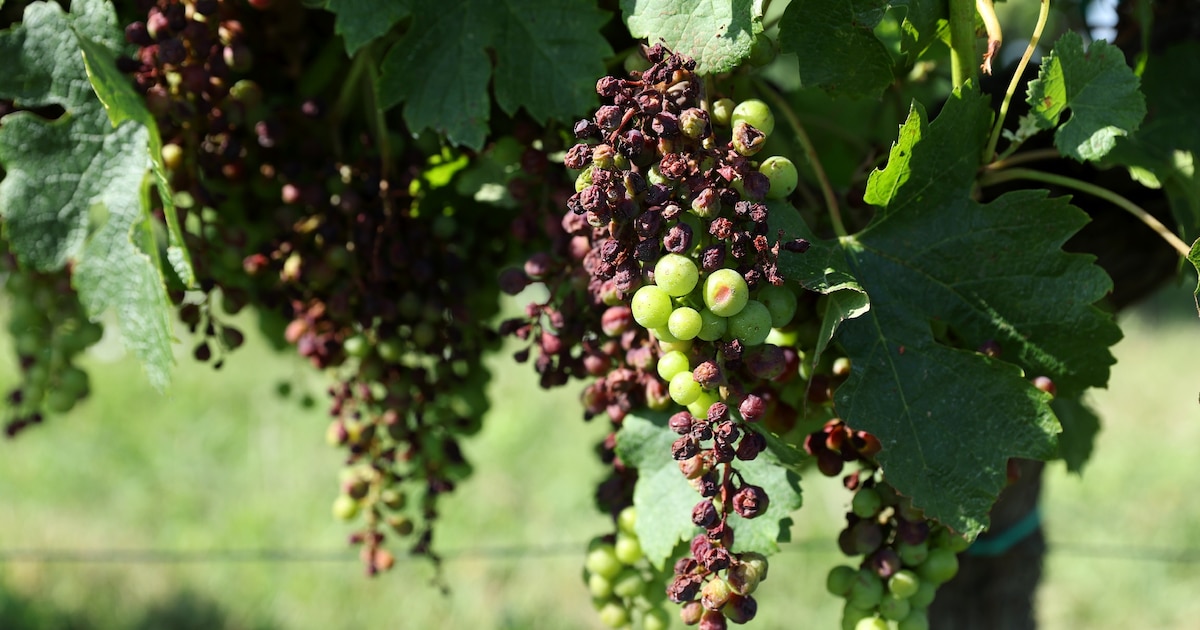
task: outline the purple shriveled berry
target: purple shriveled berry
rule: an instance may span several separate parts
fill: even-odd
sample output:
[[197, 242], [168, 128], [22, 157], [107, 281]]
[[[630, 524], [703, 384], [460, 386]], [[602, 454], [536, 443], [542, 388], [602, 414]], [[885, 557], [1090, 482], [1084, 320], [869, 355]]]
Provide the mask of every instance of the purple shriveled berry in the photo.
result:
[[673, 443], [671, 449], [671, 453], [674, 460], [681, 461], [688, 460], [696, 456], [699, 452], [699, 448], [695, 440], [689, 436], [682, 436]]
[[711, 501], [706, 499], [701, 501], [696, 504], [692, 511], [692, 522], [699, 527], [708, 528], [717, 522], [719, 518], [715, 507]]
[[519, 293], [527, 287], [529, 283], [529, 277], [520, 269], [511, 268], [503, 271], [499, 277], [499, 285], [502, 291], [508, 295], [515, 295]]
[[591, 160], [592, 152], [592, 146], [581, 143], [570, 148], [564, 157], [564, 164], [567, 168], [574, 169], [584, 169]]
[[754, 597], [735, 594], [731, 595], [730, 599], [722, 609], [722, 613], [727, 617], [728, 621], [738, 624], [744, 624], [752, 620], [756, 617], [758, 605]]
[[759, 516], [767, 510], [769, 503], [769, 499], [765, 491], [761, 487], [750, 485], [745, 485], [734, 494], [733, 501], [734, 511], [744, 518], [751, 519]]
[[691, 244], [692, 240], [692, 228], [688, 225], [684, 223], [677, 223], [670, 228], [663, 240], [664, 247], [671, 253], [681, 254], [687, 251]]
[[743, 399], [739, 406], [739, 412], [744, 419], [749, 422], [753, 422], [762, 418], [766, 411], [766, 403], [762, 398], [754, 394], [750, 394]]
[[721, 402], [715, 402], [709, 408], [707, 418], [710, 423], [722, 423], [728, 419], [728, 408], [726, 404]]
[[720, 611], [706, 610], [698, 623], [698, 630], [727, 630], [727, 623], [725, 618]]
[[140, 21], [129, 24], [125, 29], [125, 37], [128, 43], [141, 47], [145, 47], [153, 44], [153, 40], [148, 31], [146, 23]]
[[713, 438], [713, 434], [711, 426], [705, 422], [697, 422], [692, 425], [689, 433], [690, 437], [698, 442], [702, 442]]
[[687, 435], [690, 431], [695, 419], [686, 411], [680, 411], [671, 416], [668, 421], [668, 425], [672, 431], [680, 435]]
[[583, 119], [576, 122], [573, 128], [574, 136], [578, 139], [584, 139], [596, 135], [599, 131], [596, 125], [591, 120]]
[[667, 593], [668, 599], [674, 603], [681, 603], [694, 601], [700, 590], [700, 582], [692, 576], [678, 575], [667, 588]]
[[626, 331], [633, 325], [634, 321], [631, 309], [628, 306], [621, 305], [609, 307], [602, 315], [601, 322], [601, 328], [604, 333], [611, 337], [618, 337]]
[[545, 277], [551, 271], [553, 264], [553, 259], [547, 252], [536, 252], [527, 259], [524, 265], [524, 272], [529, 278], [538, 279]]
[[752, 461], [767, 447], [766, 440], [761, 434], [751, 431], [747, 431], [743, 436], [736, 450], [736, 458], [743, 461]]
[[709, 360], [701, 363], [693, 370], [693, 379], [703, 387], [711, 389], [724, 384], [725, 378], [720, 366], [714, 361]]
[[889, 547], [881, 547], [867, 559], [867, 567], [886, 580], [902, 568], [902, 563], [897, 551]]
[[786, 251], [796, 253], [802, 253], [808, 250], [811, 244], [808, 240], [801, 238], [797, 238], [784, 243], [783, 247]]

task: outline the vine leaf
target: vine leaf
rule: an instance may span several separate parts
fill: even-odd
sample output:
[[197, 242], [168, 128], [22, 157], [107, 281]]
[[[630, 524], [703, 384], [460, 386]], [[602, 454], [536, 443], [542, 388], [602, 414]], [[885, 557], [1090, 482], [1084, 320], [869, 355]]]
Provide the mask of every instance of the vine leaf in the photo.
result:
[[[1146, 113], [1145, 98], [1139, 90], [1139, 80], [1125, 61], [1123, 52], [1101, 40], [1094, 41], [1085, 53], [1082, 38], [1070, 30], [1058, 40], [1049, 55], [1043, 59], [1038, 79], [1030, 82], [1027, 101], [1031, 107], [1030, 116], [1040, 129], [1059, 128], [1055, 133], [1055, 145], [1061, 153], [1079, 161], [1098, 160], [1114, 148], [1117, 137], [1135, 132]], [[1068, 107], [1072, 113], [1068, 121], [1059, 126], [1060, 117]]]
[[873, 31], [885, 14], [889, 3], [878, 0], [796, 0], [788, 5], [779, 23], [780, 32], [779, 39], [781, 51], [797, 53], [801, 70], [801, 78], [806, 87], [819, 87], [832, 95], [856, 98], [877, 98], [894, 80], [891, 55]]
[[1200, 56], [1200, 42], [1186, 41], [1150, 57], [1141, 79], [1149, 113], [1137, 132], [1119, 139], [1114, 150], [1105, 159], [1106, 163], [1125, 165], [1135, 178], [1151, 188], [1162, 188], [1166, 193], [1181, 233], [1190, 240], [1200, 236], [1200, 175], [1196, 168], [1200, 150], [1200, 127], [1196, 123], [1195, 104], [1200, 98], [1200, 67], [1192, 61]]
[[[671, 445], [679, 437], [667, 427], [668, 413], [642, 412], [627, 415], [617, 436], [617, 455], [628, 465], [638, 469], [638, 478], [633, 500], [638, 514], [636, 529], [644, 552], [655, 568], [663, 569], [679, 541], [689, 540], [702, 530], [691, 522], [692, 509], [702, 498], [679, 471], [678, 463], [671, 456]], [[751, 521], [734, 515], [729, 519], [736, 531], [734, 552], [754, 551], [768, 555], [779, 550], [777, 542], [787, 540], [790, 513], [800, 507], [802, 501], [795, 467], [802, 457], [797, 450], [768, 434], [768, 449], [751, 462], [736, 461], [735, 466], [745, 480], [764, 489], [770, 500], [767, 511]]]
[[907, 7], [905, 18], [901, 25], [901, 49], [905, 54], [908, 65], [913, 65], [929, 46], [940, 38], [948, 19], [948, 3], [944, 0], [909, 0], [905, 2], [893, 2], [893, 6], [902, 4]]
[[182, 233], [162, 153], [163, 145], [157, 124], [142, 98], [138, 96], [125, 76], [117, 70], [115, 58], [110, 49], [81, 35], [77, 35], [91, 85], [104, 106], [112, 125], [116, 127], [126, 120], [131, 120], [143, 126], [149, 133], [148, 149], [155, 183], [164, 207], [164, 216], [168, 234], [167, 258], [174, 272], [185, 287], [192, 288], [196, 285], [193, 264]]
[[607, 16], [595, 7], [543, 0], [511, 0], [483, 3], [470, 0], [448, 0], [438, 3], [417, 3], [408, 32], [391, 47], [381, 64], [378, 91], [384, 109], [404, 103], [403, 115], [411, 132], [431, 129], [446, 136], [451, 142], [480, 150], [487, 135], [490, 105], [488, 86], [494, 70], [495, 101], [510, 116], [523, 107], [540, 124], [552, 118], [566, 119], [595, 106], [594, 78], [604, 73], [604, 59], [613, 52], [599, 31]]
[[779, 266], [785, 278], [798, 281], [805, 289], [826, 295], [826, 304], [821, 316], [821, 326], [814, 351], [813, 363], [817, 363], [843, 321], [863, 316], [870, 308], [870, 299], [856, 278], [845, 269], [844, 255], [836, 241], [823, 241], [817, 238], [801, 217], [800, 213], [787, 202], [767, 201], [770, 232], [782, 231], [791, 238], [804, 238], [810, 242], [810, 248], [803, 254], [787, 254], [780, 259]]
[[343, 38], [347, 55], [353, 57], [358, 50], [390, 31], [393, 26], [411, 14], [410, 0], [327, 0], [325, 8], [336, 15], [334, 31]]
[[[1063, 253], [1060, 245], [1086, 222], [1087, 216], [1061, 199], [1049, 199], [1044, 191], [1013, 191], [985, 205], [971, 199], [971, 190], [991, 118], [986, 98], [973, 90], [953, 94], [934, 123], [928, 123], [923, 109], [915, 104], [892, 149], [886, 167], [871, 175], [864, 198], [878, 209], [872, 222], [858, 235], [816, 245], [805, 254], [788, 259], [785, 273], [816, 249], [833, 276], [854, 278], [871, 299], [869, 312], [841, 324], [837, 338], [852, 363], [851, 376], [835, 393], [836, 411], [850, 426], [876, 434], [884, 447], [878, 458], [889, 481], [928, 515], [972, 538], [986, 527], [988, 511], [1006, 482], [1006, 462], [1010, 457], [1053, 458], [1059, 426], [1045, 394], [1032, 387], [1027, 377], [1045, 375], [1053, 379], [1063, 397], [1075, 396], [1087, 387], [1105, 385], [1113, 358], [1107, 348], [1121, 337], [1115, 323], [1091, 304], [1110, 290], [1111, 282], [1090, 256]], [[945, 331], [969, 350], [990, 339], [1000, 343], [1003, 361], [944, 344], [934, 331]]]
[[652, 44], [661, 42], [672, 51], [692, 57], [696, 60], [698, 74], [713, 74], [731, 71], [749, 56], [754, 40], [763, 30], [761, 0], [621, 0], [621, 7], [629, 32], [636, 38], [645, 38]]
[[1081, 473], [1093, 450], [1095, 438], [1100, 429], [1100, 420], [1096, 413], [1078, 397], [1065, 397], [1059, 396], [1052, 401], [1051, 406], [1062, 427], [1062, 432], [1058, 439], [1059, 456], [1065, 463], [1069, 472]]
[[111, 5], [101, 0], [77, 0], [71, 4], [75, 13], [67, 16], [56, 3], [34, 3], [26, 8], [22, 24], [0, 34], [0, 58], [6, 59], [6, 71], [0, 74], [0, 95], [27, 107], [60, 105], [66, 113], [52, 122], [25, 111], [6, 116], [0, 132], [0, 160], [8, 174], [0, 184], [0, 211], [4, 216], [5, 235], [22, 263], [41, 270], [55, 270], [74, 262], [72, 281], [90, 317], [97, 318], [111, 307], [116, 310], [126, 345], [141, 359], [152, 384], [162, 390], [167, 385], [172, 358], [170, 312], [152, 231], [146, 189], [150, 136], [146, 127], [130, 119], [114, 127], [93, 92], [81, 52], [80, 37], [112, 45], [120, 39]]

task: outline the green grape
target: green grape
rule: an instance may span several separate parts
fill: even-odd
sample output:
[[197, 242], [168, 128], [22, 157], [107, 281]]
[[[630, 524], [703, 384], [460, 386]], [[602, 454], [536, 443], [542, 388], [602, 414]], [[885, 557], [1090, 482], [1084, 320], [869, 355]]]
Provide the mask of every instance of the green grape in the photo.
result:
[[381, 359], [389, 363], [394, 363], [399, 361], [403, 353], [403, 346], [400, 340], [393, 338], [382, 339], [377, 345], [376, 349]]
[[56, 414], [64, 414], [72, 409], [75, 405], [78, 399], [75, 394], [62, 389], [52, 389], [46, 393], [44, 404], [47, 411]]
[[627, 506], [618, 514], [617, 521], [617, 525], [620, 532], [626, 533], [632, 536], [636, 535], [635, 527], [637, 516], [637, 509], [633, 506]]
[[893, 574], [888, 581], [888, 590], [896, 597], [903, 599], [911, 597], [917, 593], [920, 587], [921, 583], [919, 579], [915, 573], [906, 569]]
[[592, 176], [592, 172], [594, 165], [589, 163], [577, 176], [574, 187], [577, 193], [593, 184]]
[[353, 519], [358, 515], [360, 508], [358, 501], [346, 494], [339, 494], [332, 504], [332, 513], [338, 520], [348, 521]]
[[949, 581], [958, 572], [958, 560], [954, 552], [947, 548], [939, 547], [930, 550], [925, 562], [917, 567], [917, 572], [920, 577], [936, 585]]
[[610, 601], [600, 606], [598, 610], [598, 615], [602, 623], [613, 628], [620, 628], [626, 626], [630, 620], [629, 614], [625, 607], [616, 601]]
[[878, 492], [871, 488], [859, 488], [852, 500], [851, 508], [853, 513], [862, 518], [870, 518], [877, 514], [882, 505], [881, 497]]
[[857, 577], [857, 570], [850, 566], [846, 565], [839, 565], [830, 570], [827, 576], [826, 583], [827, 590], [832, 594], [841, 597], [845, 597], [849, 592]]
[[729, 335], [741, 340], [747, 346], [754, 346], [763, 344], [771, 331], [771, 316], [767, 307], [757, 300], [748, 300], [743, 308], [729, 318], [728, 331]]
[[654, 271], [655, 284], [673, 298], [686, 295], [692, 291], [698, 283], [699, 271], [694, 261], [687, 257], [677, 254], [670, 253], [661, 257], [655, 266]]
[[636, 291], [631, 302], [631, 311], [636, 322], [645, 328], [654, 329], [666, 326], [673, 308], [670, 297], [661, 287], [654, 285], [645, 285]]
[[910, 605], [915, 609], [923, 609], [928, 607], [935, 598], [937, 586], [927, 581], [921, 581], [916, 593], [909, 597]]
[[617, 558], [623, 563], [627, 565], [632, 565], [636, 563], [644, 556], [642, 548], [637, 537], [619, 533], [614, 547], [614, 551]]
[[720, 98], [712, 104], [712, 110], [710, 114], [710, 119], [714, 125], [723, 127], [730, 126], [733, 112], [736, 107], [736, 102], [728, 98]]
[[743, 277], [734, 269], [719, 269], [709, 274], [705, 281], [704, 288], [704, 298], [705, 304], [712, 313], [721, 317], [730, 317], [740, 312], [746, 305], [749, 300], [749, 289]]
[[677, 374], [691, 370], [688, 358], [683, 352], [677, 351], [669, 351], [659, 358], [657, 365], [657, 372], [664, 380], [669, 381]]
[[642, 623], [642, 630], [667, 630], [670, 626], [670, 616], [668, 612], [661, 608], [652, 608], [644, 612]]
[[758, 171], [767, 177], [770, 185], [766, 197], [770, 199], [785, 199], [794, 192], [798, 184], [798, 172], [794, 163], [788, 158], [781, 156], [773, 156], [763, 161]]
[[900, 541], [896, 546], [896, 550], [903, 563], [908, 566], [917, 566], [923, 563], [928, 556], [929, 549], [926, 540], [914, 545]]
[[89, 388], [89, 376], [85, 371], [73, 365], [67, 365], [59, 375], [59, 389], [77, 398], [81, 398], [87, 395]]
[[879, 605], [879, 613], [886, 619], [894, 621], [898, 621], [908, 616], [911, 609], [911, 605], [907, 599], [899, 598], [892, 595], [888, 595], [884, 597]]
[[[782, 328], [791, 322], [796, 312], [798, 303], [796, 295], [790, 290], [784, 287], [768, 284], [760, 289], [756, 299], [766, 306], [771, 315], [771, 327], [777, 329]], [[786, 345], [794, 345], [794, 343]]]
[[853, 630], [890, 630], [886, 621], [879, 617], [872, 616], [859, 620]]
[[765, 34], [759, 34], [753, 41], [751, 48], [750, 54], [747, 60], [751, 65], [759, 67], [765, 66], [776, 59], [778, 52], [778, 44]]
[[768, 105], [760, 99], [749, 99], [737, 104], [731, 115], [731, 125], [735, 125], [739, 122], [744, 122], [754, 127], [769, 137], [773, 131], [775, 124], [775, 118]]
[[674, 310], [668, 320], [668, 329], [672, 335], [681, 340], [690, 340], [696, 337], [700, 332], [703, 327], [703, 319], [698, 311], [689, 307], [679, 307]]
[[698, 338], [704, 341], [714, 341], [723, 337], [727, 330], [727, 318], [716, 315], [710, 309], [706, 308], [699, 311], [702, 322], [701, 328], [697, 335]]
[[848, 601], [859, 608], [870, 609], [878, 605], [882, 599], [884, 590], [882, 581], [878, 575], [868, 569], [860, 569], [857, 574], [847, 597]]
[[607, 543], [601, 543], [590, 550], [585, 559], [585, 568], [591, 573], [600, 575], [607, 579], [613, 579], [623, 569], [623, 565], [617, 557], [614, 545]]
[[708, 411], [711, 406], [720, 400], [717, 393], [702, 390], [699, 396], [693, 401], [686, 405], [688, 410], [694, 417], [701, 418], [707, 417]]
[[[798, 336], [794, 330], [788, 330], [776, 328], [772, 328], [765, 342], [767, 344], [779, 347], [795, 347], [798, 341]], [[797, 351], [802, 355], [805, 353]]]
[[703, 390], [699, 383], [695, 381], [691, 372], [682, 372], [675, 375], [669, 382], [668, 390], [671, 397], [678, 405], [688, 405], [696, 401], [702, 394]]
[[343, 348], [348, 355], [354, 357], [365, 357], [370, 351], [370, 342], [364, 335], [355, 335], [346, 339], [343, 343]]
[[660, 341], [659, 346], [660, 350], [665, 353], [678, 351], [676, 352], [686, 353], [691, 350], [693, 344], [692, 340], [682, 340], [671, 342]]
[[944, 547], [955, 553], [961, 553], [971, 546], [971, 542], [966, 539], [951, 532], [945, 529], [941, 529], [935, 535], [935, 546]]
[[855, 606], [848, 601], [843, 608], [842, 622], [841, 626], [843, 630], [856, 630], [858, 623], [863, 620], [874, 616], [874, 609], [865, 609]]
[[607, 600], [613, 596], [613, 585], [610, 580], [596, 573], [589, 573], [587, 577], [587, 587], [592, 597], [599, 600]]
[[924, 610], [912, 609], [907, 616], [901, 620], [898, 625], [898, 630], [929, 630], [930, 626], [929, 620], [927, 614]]
[[627, 599], [632, 599], [637, 597], [645, 591], [646, 583], [639, 571], [630, 567], [622, 570], [612, 581], [612, 588], [614, 595]]

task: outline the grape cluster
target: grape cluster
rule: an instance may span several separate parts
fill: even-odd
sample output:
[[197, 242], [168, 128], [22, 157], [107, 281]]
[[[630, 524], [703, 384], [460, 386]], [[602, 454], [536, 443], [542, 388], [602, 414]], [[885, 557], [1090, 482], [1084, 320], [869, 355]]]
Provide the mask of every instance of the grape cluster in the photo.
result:
[[664, 630], [669, 627], [670, 615], [664, 606], [665, 597], [660, 585], [665, 577], [653, 569], [645, 558], [635, 530], [636, 509], [630, 505], [619, 512], [616, 520], [617, 530], [614, 534], [596, 538], [590, 543], [584, 566], [584, 580], [602, 623], [612, 628], [624, 628], [634, 625], [644, 630]]
[[[329, 13], [260, 2], [251, 6], [225, 0], [142, 0], [145, 18], [126, 27], [126, 38], [139, 52], [121, 63], [155, 115], [165, 143], [163, 153], [204, 298], [183, 303], [179, 314], [186, 325], [205, 336], [193, 352], [198, 360], [221, 359], [244, 340], [239, 330], [221, 321], [216, 295], [227, 313], [253, 303], [266, 333], [332, 375], [326, 439], [345, 451], [345, 467], [332, 508], [335, 517], [362, 523], [349, 539], [360, 548], [369, 575], [391, 567], [395, 558], [384, 546], [389, 537], [409, 538], [413, 551], [434, 557], [432, 539], [439, 499], [472, 472], [458, 441], [478, 430], [488, 402], [483, 393], [489, 375], [480, 359], [499, 339], [487, 326], [497, 307], [498, 288], [492, 271], [508, 260], [531, 226], [457, 193], [456, 179], [469, 157], [413, 140], [398, 120], [379, 128], [374, 106], [345, 99], [366, 89], [369, 73], [340, 76], [320, 70], [331, 59], [347, 65]], [[531, 168], [548, 163], [545, 147], [521, 158]]]
[[844, 485], [854, 493], [846, 526], [838, 537], [839, 549], [849, 557], [863, 557], [857, 567], [846, 565], [835, 566], [827, 576], [827, 589], [833, 594], [846, 599], [842, 622], [844, 630], [886, 630], [893, 621], [899, 630], [928, 630], [927, 610], [934, 598], [938, 586], [954, 577], [958, 569], [957, 553], [966, 549], [966, 540], [940, 525], [927, 520], [919, 509], [884, 481], [883, 472], [873, 464], [873, 454], [879, 451], [878, 441], [868, 433], [851, 430], [835, 418], [821, 430], [810, 435], [805, 447], [816, 456], [819, 469], [828, 476], [840, 475], [844, 462], [859, 461], [862, 469], [844, 476]]
[[47, 414], [65, 414], [90, 393], [89, 375], [74, 362], [82, 352], [99, 341], [103, 334], [102, 326], [89, 320], [77, 295], [72, 289], [70, 268], [44, 273], [22, 268], [12, 254], [7, 252], [4, 242], [0, 240], [0, 278], [8, 277], [3, 283], [11, 309], [8, 325], [20, 369], [20, 383], [6, 393], [5, 434], [12, 438], [27, 427], [42, 422]]
[[[684, 620], [710, 629], [751, 619], [757, 608], [752, 593], [766, 573], [765, 557], [730, 553], [734, 532], [727, 515], [756, 518], [770, 505], [766, 491], [742, 478], [733, 462], [754, 459], [767, 446], [764, 436], [752, 424], [785, 407], [779, 386], [799, 374], [800, 353], [784, 340], [801, 301], [778, 269], [781, 254], [805, 252], [808, 242], [770, 233], [766, 200], [786, 198], [798, 184], [795, 166], [785, 157], [754, 160], [774, 127], [773, 115], [762, 100], [708, 102], [693, 61], [657, 45], [644, 50], [648, 66], [625, 79], [605, 76], [596, 86], [604, 103], [591, 118], [577, 122], [572, 131], [579, 142], [565, 152], [564, 165], [579, 172], [560, 225], [568, 238], [562, 248], [529, 258], [522, 270], [509, 271], [501, 282], [518, 290], [534, 280], [547, 284], [551, 298], [507, 325], [526, 339], [540, 331], [538, 369], [548, 387], [575, 377], [595, 377], [582, 396], [588, 417], [606, 412], [616, 428], [631, 409], [676, 410], [669, 424], [679, 435], [671, 454], [702, 497], [691, 517], [704, 531], [692, 544], [692, 554], [676, 563], [667, 598], [683, 607]], [[614, 473], [601, 492], [623, 498], [630, 472], [606, 447], [601, 450], [614, 463]], [[548, 314], [548, 325], [539, 323], [534, 316]], [[619, 500], [605, 505], [620, 510]]]

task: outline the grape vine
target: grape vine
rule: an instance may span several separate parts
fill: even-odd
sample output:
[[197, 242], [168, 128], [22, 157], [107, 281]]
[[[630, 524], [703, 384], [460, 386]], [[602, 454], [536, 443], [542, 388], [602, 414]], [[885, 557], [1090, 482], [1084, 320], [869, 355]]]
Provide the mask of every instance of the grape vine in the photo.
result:
[[[394, 566], [396, 541], [437, 563], [438, 501], [473, 473], [461, 447], [487, 419], [485, 358], [505, 347], [549, 389], [581, 380], [580, 416], [608, 428], [595, 452], [607, 467], [595, 501], [613, 523], [584, 549], [582, 593], [608, 627], [667, 628], [676, 620], [710, 630], [750, 622], [806, 475], [841, 477], [850, 496], [839, 548], [854, 560], [828, 572], [828, 591], [846, 599], [843, 628], [934, 627], [935, 590], [954, 576], [1020, 458], [1083, 463], [1095, 430], [1067, 420], [1091, 387], [1105, 387], [1119, 330], [1102, 303], [1129, 282], [1081, 230], [1090, 217], [1116, 211], [1155, 242], [1168, 262], [1146, 287], [1171, 276], [1182, 257], [1200, 268], [1200, 202], [1189, 165], [1200, 144], [1175, 130], [1195, 123], [1186, 106], [1200, 81], [1177, 82], [1170, 69], [1195, 52], [1194, 42], [1129, 53], [1069, 31], [1055, 36], [1031, 82], [1022, 78], [1051, 10], [1043, 0], [1035, 34], [1016, 70], [1001, 68], [1004, 27], [988, 2], [785, 3], [627, 2], [569, 7], [541, 0], [496, 5], [278, 0], [75, 0], [68, 11], [45, 0], [0, 2], [0, 58], [15, 61], [0, 77], [0, 277], [20, 382], [3, 387], [5, 432], [10, 439], [93, 396], [80, 357], [105, 334], [122, 336], [159, 388], [169, 381], [174, 326], [192, 332], [191, 357], [216, 369], [237, 359], [249, 313], [265, 337], [328, 376], [325, 435], [342, 466], [331, 494], [333, 516], [354, 524], [349, 536], [370, 576]], [[1128, 170], [1136, 189], [1113, 186], [1095, 167]], [[514, 310], [503, 296], [531, 297]], [[987, 40], [974, 31], [981, 10]]]

